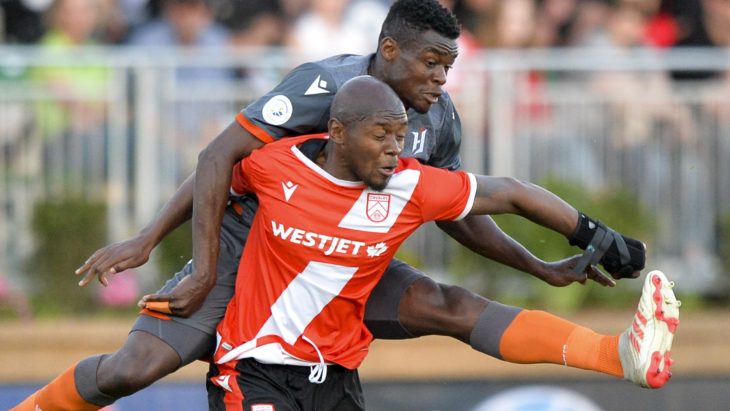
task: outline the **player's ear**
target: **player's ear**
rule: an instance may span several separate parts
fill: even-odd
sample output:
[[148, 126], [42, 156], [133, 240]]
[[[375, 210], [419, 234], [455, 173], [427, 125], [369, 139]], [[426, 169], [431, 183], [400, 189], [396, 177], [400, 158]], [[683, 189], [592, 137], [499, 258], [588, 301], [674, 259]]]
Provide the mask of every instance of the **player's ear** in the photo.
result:
[[330, 138], [334, 143], [341, 144], [344, 140], [344, 130], [345, 132], [344, 126], [340, 121], [335, 118], [330, 118], [328, 123], [328, 127]]
[[379, 46], [379, 50], [382, 57], [387, 61], [391, 61], [398, 57], [400, 51], [399, 46], [396, 40], [391, 37], [384, 37], [380, 42]]

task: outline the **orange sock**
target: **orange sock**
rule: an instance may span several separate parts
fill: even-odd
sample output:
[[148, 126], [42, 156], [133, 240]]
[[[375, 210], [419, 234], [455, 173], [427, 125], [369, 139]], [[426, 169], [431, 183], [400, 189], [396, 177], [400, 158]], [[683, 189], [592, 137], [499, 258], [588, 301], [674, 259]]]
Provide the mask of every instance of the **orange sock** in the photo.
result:
[[35, 411], [38, 409], [45, 411], [96, 411], [103, 407], [85, 401], [79, 394], [76, 388], [74, 378], [75, 365], [65, 371], [47, 385], [43, 387], [27, 398], [9, 411]]
[[606, 336], [543, 311], [522, 310], [515, 318], [502, 335], [500, 342], [500, 354], [505, 361], [524, 364], [545, 363], [551, 363], [600, 372], [619, 377], [623, 377], [623, 372], [618, 353], [618, 336]]

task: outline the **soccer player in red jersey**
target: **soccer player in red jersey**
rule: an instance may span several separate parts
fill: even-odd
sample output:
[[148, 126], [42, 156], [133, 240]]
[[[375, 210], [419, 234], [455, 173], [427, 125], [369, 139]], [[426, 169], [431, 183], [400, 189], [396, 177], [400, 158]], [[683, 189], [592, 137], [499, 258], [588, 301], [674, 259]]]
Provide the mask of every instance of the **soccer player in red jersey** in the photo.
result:
[[[581, 216], [572, 206], [540, 187], [510, 178], [483, 176], [425, 166], [412, 158], [399, 158], [408, 125], [406, 112], [398, 96], [384, 83], [369, 75], [348, 80], [339, 90], [332, 104], [328, 135], [310, 135], [273, 142], [253, 152], [234, 169], [232, 191], [256, 194], [260, 203], [238, 271], [235, 294], [218, 329], [219, 336], [208, 386], [210, 410], [293, 410], [340, 411], [365, 409], [356, 369], [366, 356], [372, 336], [364, 323], [366, 301], [402, 242], [425, 221], [459, 220], [470, 214], [515, 213], [569, 237], [579, 230]], [[649, 330], [652, 337], [637, 341], [635, 325], [620, 336], [604, 336], [544, 312], [510, 308], [513, 314], [505, 331], [495, 336], [495, 350], [512, 362], [550, 362], [597, 371], [620, 377], [637, 375], [636, 383], [662, 383], [669, 379], [669, 351], [678, 315], [676, 300], [664, 275], [654, 274], [655, 284], [646, 291], [641, 303], [654, 305], [646, 310], [651, 326], [640, 325], [642, 339]], [[652, 349], [663, 363], [656, 367], [648, 356], [637, 362], [633, 358]], [[263, 144], [252, 139], [250, 149]], [[668, 322], [653, 314], [660, 310]], [[655, 293], [665, 294], [656, 302]]]

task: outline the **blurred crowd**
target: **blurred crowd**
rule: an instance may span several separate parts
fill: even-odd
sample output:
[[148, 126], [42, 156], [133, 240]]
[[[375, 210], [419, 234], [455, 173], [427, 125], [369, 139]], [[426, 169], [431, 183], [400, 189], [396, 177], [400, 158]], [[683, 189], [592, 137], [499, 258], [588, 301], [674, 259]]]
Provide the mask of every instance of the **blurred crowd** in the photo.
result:
[[[62, 42], [74, 44], [113, 44], [207, 46], [233, 45], [242, 47], [278, 45], [296, 48], [316, 57], [342, 52], [365, 53], [373, 50], [380, 24], [392, 0], [38, 0], [0, 0], [0, 43], [27, 44]], [[730, 22], [730, 1], [720, 0], [441, 0], [458, 16], [464, 27], [463, 48], [587, 47], [604, 45], [669, 47], [676, 46], [730, 46], [730, 31], [725, 29]]]
[[[379, 30], [393, 0], [0, 0], [0, 45], [37, 45], [51, 49], [90, 45], [125, 45], [149, 48], [170, 46], [215, 48], [286, 47], [310, 61], [341, 53], [367, 54], [376, 51]], [[730, 95], [730, 74], [707, 71], [620, 71], [609, 68], [580, 79], [581, 93], [589, 91], [601, 97], [604, 121], [597, 121], [590, 111], [566, 109], [563, 118], [559, 107], [548, 108], [540, 102], [553, 73], [536, 72], [522, 73], [516, 81], [518, 93], [528, 97], [511, 109], [527, 131], [533, 123], [547, 149], [535, 151], [531, 162], [536, 170], [541, 161], [553, 164], [604, 166], [591, 155], [602, 135], [608, 147], [636, 168], [624, 167], [635, 187], [656, 187], [655, 191], [638, 190], [655, 200], [677, 180], [690, 189], [674, 190], [672, 196], [682, 193], [690, 199], [730, 198], [730, 194], [714, 194], [715, 188], [728, 186], [718, 170], [730, 148], [714, 141], [706, 153], [683, 150], [707, 134], [723, 134], [707, 124], [730, 124], [730, 105], [725, 96]], [[607, 49], [620, 52], [640, 47], [663, 49], [678, 47], [730, 47], [730, 0], [439, 0], [454, 12], [462, 24], [459, 62], [484, 49], [582, 48]], [[44, 86], [43, 99], [26, 106], [5, 104], [0, 138], [10, 166], [23, 163], [24, 136], [39, 131], [44, 144], [38, 155], [48, 175], [44, 193], [60, 186], [56, 179], [76, 174], [56, 170], [78, 168], [77, 175], [104, 175], [106, 158], [92, 153], [108, 153], [109, 136], [108, 85], [114, 81], [114, 72], [108, 67], [36, 67], [24, 73], [9, 72], [0, 53], [0, 83], [16, 83], [20, 77]], [[230, 88], [231, 80], [248, 79], [245, 90], [259, 96], [279, 81], [256, 83], [271, 73], [249, 73], [219, 66], [190, 65], [177, 67], [179, 102], [160, 119], [176, 138], [168, 143], [163, 137], [161, 152], [175, 152], [179, 170], [190, 170], [199, 151], [240, 106], [226, 107], [187, 96], [216, 94]], [[646, 104], [648, 95], [657, 101], [672, 102], [673, 86], [683, 84], [672, 80], [695, 80], [708, 78], [724, 80], [709, 88], [699, 104]], [[463, 120], [473, 139], [489, 139], [489, 118], [473, 127], [468, 123], [488, 112], [495, 100], [484, 97], [477, 101], [457, 99]], [[681, 207], [682, 232], [704, 233], [715, 230], [714, 222], [697, 223], [715, 211], [693, 206]], [[446, 86], [453, 95], [466, 85], [491, 95], [493, 83], [470, 82], [458, 63]], [[683, 242], [706, 262], [705, 251], [713, 247], [693, 237]], [[10, 287], [0, 282], [0, 303], [17, 300]], [[692, 176], [670, 174], [675, 161], [687, 164]], [[574, 136], [589, 136], [585, 147], [566, 140]], [[21, 316], [25, 316], [27, 304], [13, 303]], [[660, 140], [660, 149], [648, 153], [653, 140]], [[147, 101], [155, 101], [153, 81]], [[553, 156], [540, 156], [554, 145]], [[139, 108], [128, 119], [147, 112]], [[647, 156], [652, 162], [632, 161]], [[130, 138], [138, 130], [130, 127]]]

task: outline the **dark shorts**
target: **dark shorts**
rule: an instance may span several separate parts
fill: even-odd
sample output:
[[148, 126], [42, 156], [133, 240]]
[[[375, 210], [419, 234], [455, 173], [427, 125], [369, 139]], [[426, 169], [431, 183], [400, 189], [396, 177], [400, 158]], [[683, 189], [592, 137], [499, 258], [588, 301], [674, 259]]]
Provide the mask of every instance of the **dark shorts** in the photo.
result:
[[208, 392], [209, 410], [215, 411], [230, 409], [240, 410], [273, 411], [358, 411], [365, 409], [363, 394], [357, 370], [350, 370], [338, 365], [328, 366], [326, 379], [322, 384], [316, 384], [309, 381], [310, 367], [263, 364], [251, 359], [244, 359], [237, 362], [234, 369], [226, 365], [218, 366], [212, 363], [206, 384]]
[[[227, 306], [235, 291], [235, 280], [244, 241], [248, 234], [249, 228], [240, 216], [229, 205], [224, 215], [220, 236], [220, 246], [217, 281], [201, 308], [190, 317], [164, 316], [170, 318], [166, 320], [146, 315], [140, 315], [133, 326], [132, 331], [144, 331], [160, 338], [178, 352], [184, 365], [210, 354], [214, 346], [217, 325], [223, 317]], [[398, 309], [402, 296], [411, 284], [425, 275], [416, 269], [398, 260], [393, 260], [371, 294], [366, 305], [365, 320], [366, 325], [376, 339], [401, 339], [411, 337], [400, 325], [398, 317]], [[167, 292], [173, 288], [186, 276], [192, 272], [192, 262], [188, 262], [182, 270], [174, 275], [157, 293]]]

